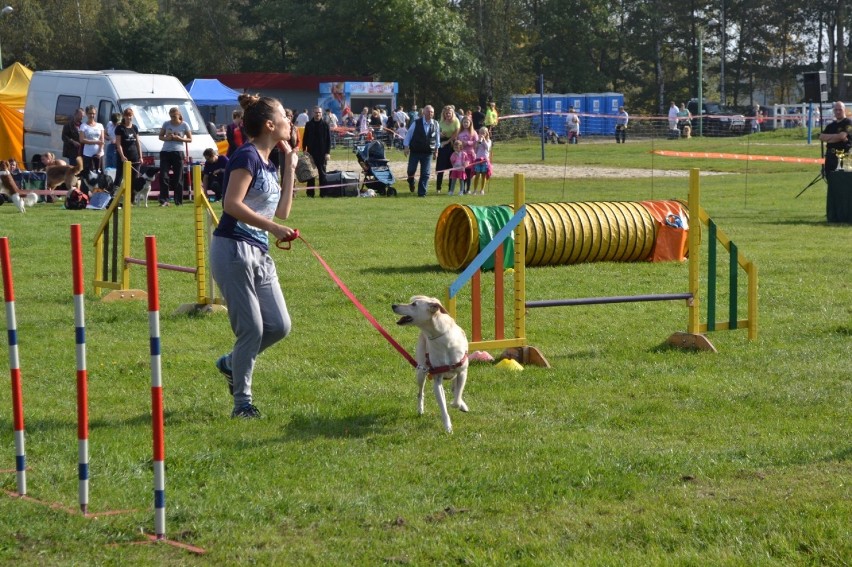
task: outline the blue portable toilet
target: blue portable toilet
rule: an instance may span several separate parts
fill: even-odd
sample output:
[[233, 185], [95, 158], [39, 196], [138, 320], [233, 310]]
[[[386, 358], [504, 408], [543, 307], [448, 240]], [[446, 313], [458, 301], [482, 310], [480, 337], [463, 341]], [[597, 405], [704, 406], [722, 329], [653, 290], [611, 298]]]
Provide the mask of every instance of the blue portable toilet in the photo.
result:
[[603, 93], [605, 110], [604, 114], [609, 115], [605, 121], [605, 128], [604, 133], [614, 133], [615, 129], [616, 119], [615, 117], [618, 112], [618, 108], [624, 104], [624, 97], [622, 93], [607, 92]]
[[581, 133], [588, 135], [601, 135], [607, 133], [605, 130], [605, 120], [603, 116], [605, 113], [605, 101], [603, 93], [585, 93], [585, 112], [587, 116], [586, 120], [581, 123]]
[[565, 114], [567, 111], [567, 97], [563, 94], [549, 94], [545, 96], [545, 111], [548, 113], [545, 118], [545, 125], [555, 131], [560, 136], [566, 135]]
[[531, 114], [531, 122], [532, 134], [537, 137], [541, 135], [541, 131], [542, 125], [541, 118], [542, 104], [541, 95], [537, 93], [528, 95], [526, 113]]
[[526, 95], [511, 95], [510, 102], [511, 110], [513, 114], [520, 114], [524, 113], [525, 109], [526, 101]]

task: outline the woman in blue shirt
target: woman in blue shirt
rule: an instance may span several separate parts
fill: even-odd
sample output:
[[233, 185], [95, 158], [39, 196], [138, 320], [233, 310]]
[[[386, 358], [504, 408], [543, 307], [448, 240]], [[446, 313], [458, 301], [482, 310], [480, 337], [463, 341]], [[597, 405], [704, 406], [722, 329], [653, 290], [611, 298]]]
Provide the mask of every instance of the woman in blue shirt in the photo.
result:
[[[283, 220], [289, 216], [292, 205], [295, 163], [293, 149], [289, 144], [292, 126], [280, 102], [273, 98], [242, 94], [238, 99], [244, 111], [243, 123], [251, 141], [243, 145], [232, 154], [224, 178], [223, 215], [211, 241], [210, 260], [212, 274], [227, 304], [231, 327], [236, 337], [233, 350], [216, 360], [216, 367], [226, 377], [234, 402], [231, 418], [258, 418], [261, 414], [254, 405], [251, 388], [253, 371], [257, 356], [264, 350], [287, 336], [291, 328], [291, 322], [273, 259], [269, 254], [269, 233], [277, 240], [291, 240], [296, 234], [295, 230], [275, 222], [275, 218]], [[281, 185], [277, 169], [268, 156], [277, 145], [284, 157]]]

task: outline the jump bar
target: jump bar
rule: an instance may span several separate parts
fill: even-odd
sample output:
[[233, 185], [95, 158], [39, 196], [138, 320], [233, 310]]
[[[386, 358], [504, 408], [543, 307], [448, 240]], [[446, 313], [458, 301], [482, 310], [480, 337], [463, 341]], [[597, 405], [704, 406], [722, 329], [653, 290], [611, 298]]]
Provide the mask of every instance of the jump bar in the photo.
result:
[[[168, 270], [189, 273], [196, 274], [198, 269], [193, 268], [157, 262], [158, 269]], [[147, 266], [147, 262], [148, 261], [131, 257], [124, 257], [125, 263]]]
[[591, 305], [600, 304], [622, 303], [678, 300], [689, 300], [693, 299], [693, 293], [685, 293], [657, 294], [622, 296], [594, 297], [570, 299], [545, 300], [529, 301], [525, 302], [525, 308], [535, 308], [565, 306]]

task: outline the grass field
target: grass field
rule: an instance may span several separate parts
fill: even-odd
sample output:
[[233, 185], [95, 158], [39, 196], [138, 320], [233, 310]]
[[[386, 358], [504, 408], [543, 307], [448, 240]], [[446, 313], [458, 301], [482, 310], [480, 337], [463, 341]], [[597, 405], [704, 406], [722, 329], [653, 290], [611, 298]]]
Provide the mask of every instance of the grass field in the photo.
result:
[[[416, 416], [413, 371], [346, 299], [303, 244], [274, 254], [294, 325], [292, 335], [259, 357], [253, 391], [264, 420], [231, 421], [228, 389], [212, 364], [233, 342], [226, 315], [174, 315], [175, 308], [194, 299], [194, 284], [187, 274], [160, 272], [165, 403], [167, 536], [208, 550], [202, 558], [166, 545], [132, 545], [154, 529], [147, 307], [144, 302], [102, 303], [86, 285], [92, 511], [132, 510], [120, 515], [90, 518], [0, 495], [0, 564], [51, 565], [384, 565], [850, 565], [852, 545], [852, 226], [826, 224], [824, 182], [794, 198], [818, 171], [813, 165], [651, 157], [650, 149], [684, 149], [814, 157], [820, 149], [783, 133], [722, 140], [643, 141], [548, 147], [546, 163], [685, 170], [691, 166], [727, 174], [702, 177], [703, 206], [760, 271], [759, 340], [749, 343], [744, 330], [711, 333], [719, 354], [693, 354], [662, 346], [670, 333], [687, 330], [684, 304], [668, 302], [530, 310], [527, 319], [527, 340], [544, 352], [554, 368], [507, 373], [485, 365], [472, 366], [466, 394], [470, 414], [453, 413], [454, 435], [444, 435], [431, 395], [423, 417]], [[25, 411], [29, 496], [74, 509], [77, 501], [75, 360], [69, 225], [83, 224], [87, 285], [94, 268], [92, 237], [103, 213], [39, 205], [22, 215], [8, 205], [0, 208], [0, 236], [8, 236], [12, 251]], [[398, 198], [296, 200], [291, 221], [384, 327], [412, 351], [417, 331], [397, 327], [389, 305], [420, 293], [442, 297], [456, 275], [439, 269], [432, 246], [436, 220], [452, 199], [444, 195], [415, 200], [405, 190]], [[598, 264], [528, 269], [527, 299], [686, 291], [687, 264]], [[526, 180], [529, 201], [686, 199], [687, 179], [660, 176], [634, 179]], [[192, 265], [192, 210], [187, 207], [133, 209], [133, 255], [143, 255], [143, 235], [156, 234], [161, 262]], [[9, 387], [0, 392], [0, 469], [15, 468]], [[541, 150], [534, 142], [497, 145], [494, 157], [504, 163], [537, 163]], [[493, 179], [489, 194], [466, 202], [485, 205], [511, 203], [511, 179]], [[144, 268], [132, 271], [132, 286], [144, 288]], [[15, 475], [3, 473], [2, 488], [15, 492]], [[4, 348], [0, 367], [9, 368]]]

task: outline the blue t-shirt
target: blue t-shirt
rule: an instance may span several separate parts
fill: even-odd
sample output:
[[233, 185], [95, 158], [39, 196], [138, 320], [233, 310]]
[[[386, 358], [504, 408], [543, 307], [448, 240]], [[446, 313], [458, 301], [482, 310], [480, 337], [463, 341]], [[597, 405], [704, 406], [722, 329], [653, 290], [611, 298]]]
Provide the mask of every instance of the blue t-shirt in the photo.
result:
[[[231, 172], [240, 169], [248, 170], [252, 174], [252, 179], [243, 201], [254, 212], [268, 219], [273, 218], [281, 197], [281, 188], [279, 183], [277, 169], [270, 159], [265, 164], [253, 143], [248, 143], [240, 147], [232, 154], [225, 173], [223, 187], [223, 199], [228, 185]], [[259, 248], [264, 252], [268, 251], [268, 235], [266, 231], [247, 224], [224, 212], [213, 235], [246, 242]]]

